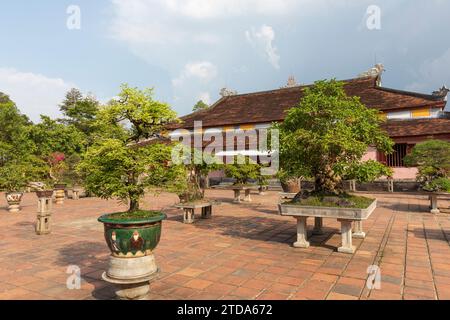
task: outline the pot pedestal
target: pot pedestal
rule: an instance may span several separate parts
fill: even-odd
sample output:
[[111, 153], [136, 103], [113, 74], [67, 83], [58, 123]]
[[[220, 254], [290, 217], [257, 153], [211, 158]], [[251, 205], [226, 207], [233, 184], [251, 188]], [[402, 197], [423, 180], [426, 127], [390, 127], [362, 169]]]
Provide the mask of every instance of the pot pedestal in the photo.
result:
[[55, 201], [57, 205], [61, 205], [64, 204], [65, 196], [65, 190], [57, 189], [59, 190], [55, 190]]
[[102, 274], [102, 279], [114, 285], [117, 298], [124, 300], [139, 300], [144, 298], [149, 293], [150, 287], [150, 282], [154, 280], [158, 277], [159, 271], [155, 261], [154, 254], [141, 257], [129, 258], [122, 258], [110, 256], [109, 270]]
[[44, 197], [39, 197], [38, 200], [38, 212], [36, 226], [35, 230], [37, 235], [43, 235], [51, 233], [51, 222], [52, 200], [51, 196], [48, 196]]
[[12, 204], [8, 206], [8, 211], [11, 213], [15, 213], [20, 212], [20, 205], [18, 204]]

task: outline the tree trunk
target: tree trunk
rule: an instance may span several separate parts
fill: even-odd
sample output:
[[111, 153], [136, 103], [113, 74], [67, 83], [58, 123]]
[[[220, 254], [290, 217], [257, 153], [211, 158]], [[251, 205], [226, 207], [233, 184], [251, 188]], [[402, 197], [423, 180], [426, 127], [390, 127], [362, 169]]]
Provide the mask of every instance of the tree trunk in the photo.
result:
[[130, 203], [129, 212], [131, 212], [138, 211], [139, 209], [139, 200], [130, 199]]
[[334, 170], [328, 164], [323, 170], [315, 175], [315, 190], [317, 193], [328, 194], [337, 194], [342, 191], [340, 185], [341, 181], [341, 177], [335, 174]]

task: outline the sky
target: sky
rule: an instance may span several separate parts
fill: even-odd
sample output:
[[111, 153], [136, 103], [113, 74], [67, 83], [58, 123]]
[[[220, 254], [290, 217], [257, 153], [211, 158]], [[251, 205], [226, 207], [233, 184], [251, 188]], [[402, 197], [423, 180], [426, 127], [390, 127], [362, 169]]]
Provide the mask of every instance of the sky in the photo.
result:
[[180, 116], [190, 113], [194, 104], [201, 99], [211, 104], [220, 98], [220, 89], [226, 87], [241, 93], [274, 89], [284, 86], [289, 76], [293, 75], [300, 84], [307, 84], [324, 78], [350, 79], [369, 69], [376, 63], [384, 63], [383, 86], [426, 93], [430, 93], [444, 85], [450, 86], [450, 1], [444, 0], [158, 0], [42, 0], [38, 1], [20, 0], [10, 1], [0, 0], [0, 91], [10, 95], [22, 112], [38, 122], [40, 113], [59, 118], [59, 104], [68, 90], [74, 86], [84, 93], [92, 93], [103, 103], [117, 95], [123, 82], [140, 88], [151, 87], [155, 88], [155, 99], [169, 103]]

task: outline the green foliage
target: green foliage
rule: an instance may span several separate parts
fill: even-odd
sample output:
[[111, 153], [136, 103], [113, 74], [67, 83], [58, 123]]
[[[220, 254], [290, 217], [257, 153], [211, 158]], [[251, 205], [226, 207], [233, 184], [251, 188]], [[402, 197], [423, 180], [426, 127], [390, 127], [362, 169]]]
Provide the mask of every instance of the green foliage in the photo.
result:
[[157, 101], [153, 99], [153, 89], [140, 90], [136, 88], [132, 88], [125, 84], [121, 86], [121, 91], [117, 100], [113, 100], [106, 106], [100, 109], [97, 122], [100, 128], [110, 127], [108, 134], [114, 133], [114, 136], [120, 139], [126, 138], [128, 142], [132, 141], [137, 142], [142, 139], [146, 139], [157, 136], [161, 132], [167, 124], [176, 121], [176, 113], [172, 110], [168, 104]]
[[344, 179], [349, 180], [356, 180], [359, 182], [371, 182], [383, 176], [388, 177], [392, 177], [393, 173], [392, 167], [390, 168], [377, 161], [369, 160], [365, 162], [360, 162], [354, 163], [347, 167], [343, 175]]
[[84, 184], [87, 191], [95, 195], [106, 199], [113, 198], [118, 198], [125, 202], [129, 203], [129, 212], [139, 211], [139, 202], [148, 188], [164, 189], [170, 191], [178, 191], [184, 183], [184, 168], [180, 165], [171, 165], [171, 146], [157, 143], [142, 147], [136, 146], [135, 143], [147, 138], [157, 137], [163, 125], [175, 119], [175, 114], [167, 104], [153, 100], [151, 90], [138, 90], [124, 85], [119, 96], [120, 100], [111, 103], [100, 110], [97, 117], [98, 123], [113, 127], [114, 137], [102, 137], [92, 146], [88, 150], [78, 166], [79, 173], [85, 178]]
[[227, 176], [235, 179], [235, 185], [244, 185], [248, 183], [250, 179], [258, 180], [261, 176], [260, 171], [261, 167], [253, 161], [247, 156], [238, 155], [240, 156], [235, 157], [235, 161], [231, 164], [227, 164], [225, 167], [225, 173]]
[[201, 100], [200, 100], [194, 105], [193, 110], [193, 112], [195, 112], [208, 109], [210, 106]]
[[95, 122], [96, 114], [99, 108], [99, 103], [93, 96], [89, 96], [84, 97], [78, 89], [72, 88], [66, 95], [65, 100], [61, 103], [60, 108], [61, 112], [64, 114], [65, 118], [63, 122], [69, 125], [72, 125], [87, 136], [89, 137], [95, 130]]
[[446, 191], [447, 186], [447, 181], [450, 175], [450, 142], [439, 140], [429, 140], [418, 144], [414, 147], [411, 153], [404, 158], [405, 165], [418, 167], [417, 181], [419, 182], [424, 190], [433, 191]]
[[318, 81], [311, 87], [305, 89], [303, 97], [298, 106], [289, 110], [284, 122], [277, 126], [280, 130], [280, 160], [282, 168], [290, 168], [290, 173], [299, 176], [310, 176], [315, 178], [316, 193], [339, 193], [341, 178], [340, 168], [346, 167], [353, 163], [359, 162], [370, 144], [385, 152], [391, 152], [393, 143], [380, 127], [381, 120], [376, 110], [366, 108], [360, 101], [359, 97], [348, 97], [343, 88], [343, 83], [333, 80], [328, 81]]
[[4, 166], [0, 166], [0, 189], [9, 192], [22, 192], [25, 188], [30, 180], [32, 172], [31, 167], [26, 164], [17, 163], [9, 163]]
[[85, 135], [72, 125], [65, 125], [56, 121], [51, 119], [50, 117], [41, 115], [41, 122], [33, 126], [30, 131], [30, 135], [36, 146], [37, 155], [44, 159], [48, 158], [53, 152], [60, 152], [66, 154], [64, 155], [80, 154], [84, 152], [86, 144]]

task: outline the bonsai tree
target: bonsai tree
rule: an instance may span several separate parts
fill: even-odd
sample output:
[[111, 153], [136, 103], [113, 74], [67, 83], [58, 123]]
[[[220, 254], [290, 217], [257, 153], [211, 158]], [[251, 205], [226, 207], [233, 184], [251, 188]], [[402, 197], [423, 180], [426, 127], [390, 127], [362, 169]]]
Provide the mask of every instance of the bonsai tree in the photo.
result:
[[205, 195], [205, 183], [202, 183], [202, 179], [206, 179], [208, 175], [211, 171], [218, 170], [221, 168], [219, 161], [212, 156], [205, 154], [203, 154], [194, 148], [190, 148], [183, 145], [178, 145], [178, 149], [181, 154], [177, 154], [180, 164], [184, 162], [185, 175], [186, 179], [184, 184], [180, 184], [179, 195], [178, 193], [181, 202], [191, 202], [203, 200]]
[[54, 184], [60, 184], [64, 182], [64, 177], [68, 168], [68, 167], [65, 161], [65, 154], [60, 152], [54, 152], [48, 157], [49, 171], [49, 176], [54, 182]]
[[[98, 126], [109, 129], [84, 155], [78, 167], [79, 172], [85, 177], [84, 184], [86, 191], [104, 199], [117, 198], [128, 204], [128, 213], [138, 212], [140, 208], [139, 202], [148, 188], [178, 191], [183, 184], [183, 176], [184, 170], [182, 166], [171, 164], [171, 146], [161, 142], [159, 135], [164, 125], [176, 120], [176, 115], [167, 104], [154, 100], [152, 89], [140, 90], [124, 85], [118, 99], [111, 102], [100, 110], [97, 116]], [[147, 143], [140, 145], [143, 139], [147, 139]]]
[[284, 122], [275, 126], [280, 130], [280, 159], [282, 168], [289, 168], [290, 173], [299, 176], [310, 176], [314, 178], [315, 188], [314, 193], [320, 195], [338, 195], [343, 192], [341, 182], [346, 170], [352, 164], [358, 163], [360, 167], [366, 165], [360, 161], [369, 146], [374, 146], [386, 153], [391, 152], [393, 143], [380, 127], [381, 119], [376, 110], [369, 109], [363, 105], [358, 97], [348, 97], [345, 92], [342, 83], [335, 80], [328, 81], [318, 81], [311, 87], [305, 89], [303, 97], [298, 106], [289, 110]]
[[235, 179], [235, 185], [245, 185], [249, 183], [249, 180], [257, 180], [261, 177], [260, 171], [261, 167], [247, 156], [237, 155], [234, 160], [236, 160], [231, 164], [227, 164], [225, 167], [225, 174], [230, 177]]
[[431, 140], [417, 144], [413, 149], [411, 153], [404, 158], [405, 165], [418, 167], [417, 181], [420, 183], [423, 190], [435, 192], [450, 192], [450, 142], [439, 140]]
[[27, 186], [31, 178], [31, 169], [28, 164], [22, 163], [11, 163], [0, 167], [0, 189], [2, 189], [9, 193], [16, 192], [23, 192]]

